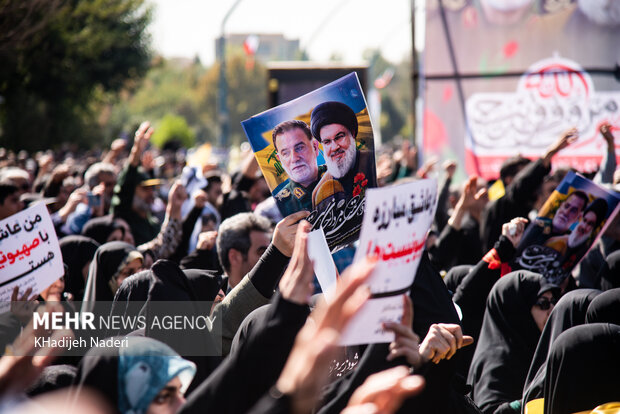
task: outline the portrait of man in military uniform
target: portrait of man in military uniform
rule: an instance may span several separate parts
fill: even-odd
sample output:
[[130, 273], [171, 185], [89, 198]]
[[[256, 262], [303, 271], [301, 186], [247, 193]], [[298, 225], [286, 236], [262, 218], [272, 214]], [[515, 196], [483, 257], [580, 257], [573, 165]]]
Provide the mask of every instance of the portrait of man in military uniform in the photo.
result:
[[301, 210], [312, 210], [312, 193], [319, 180], [328, 168], [324, 165], [318, 166], [317, 157], [319, 153], [319, 142], [312, 136], [309, 126], [301, 120], [288, 120], [277, 125], [273, 130], [272, 137], [274, 146], [277, 152], [277, 157], [289, 178], [288, 183], [274, 196], [285, 216]]
[[322, 102], [314, 108], [311, 114], [311, 127], [312, 135], [322, 144], [327, 167], [327, 171], [316, 186], [312, 197], [313, 201], [313, 207], [320, 210], [334, 198], [337, 202], [341, 199], [348, 200], [357, 196], [363, 197], [366, 189], [376, 187], [376, 176], [374, 172], [374, 152], [358, 150], [356, 140], [358, 129], [358, 122], [355, 112], [346, 104], [336, 101]]

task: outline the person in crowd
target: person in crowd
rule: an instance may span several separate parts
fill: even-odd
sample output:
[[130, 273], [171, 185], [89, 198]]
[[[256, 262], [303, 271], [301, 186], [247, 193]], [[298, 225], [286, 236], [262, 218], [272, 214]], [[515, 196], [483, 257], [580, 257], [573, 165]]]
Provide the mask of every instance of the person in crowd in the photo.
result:
[[151, 179], [139, 169], [141, 157], [154, 131], [148, 122], [143, 122], [135, 133], [135, 139], [129, 156], [118, 178], [110, 210], [115, 217], [121, 217], [129, 223], [135, 242], [139, 245], [147, 242], [155, 238], [159, 232], [161, 226], [151, 213], [151, 207], [154, 201], [154, 188], [162, 182], [157, 179]]
[[544, 397], [544, 383], [546, 372], [547, 360], [551, 347], [559, 335], [563, 332], [572, 327], [584, 324], [586, 321], [586, 315], [589, 306], [596, 297], [600, 295], [601, 291], [593, 289], [579, 289], [567, 293], [560, 299], [551, 312], [548, 320], [542, 332], [527, 375], [524, 385], [522, 403], [523, 412], [527, 403], [532, 400]]
[[438, 238], [429, 251], [432, 262], [440, 269], [449, 269], [455, 265], [470, 264], [475, 264], [483, 254], [479, 228], [480, 218], [485, 205], [488, 201], [487, 191], [481, 180], [474, 176], [468, 180], [449, 220]]
[[234, 288], [249, 271], [254, 267], [269, 245], [271, 238], [271, 226], [268, 220], [253, 213], [241, 213], [225, 220], [221, 225], [217, 234], [216, 245], [219, 259], [228, 281], [228, 290]]
[[[502, 227], [502, 234], [492, 250], [487, 253], [475, 266], [462, 267], [458, 266], [450, 270], [444, 280], [453, 293], [452, 299], [461, 311], [461, 321], [464, 333], [471, 336], [477, 341], [479, 337], [485, 313], [487, 298], [493, 287], [502, 275], [510, 271], [508, 265], [511, 261], [525, 229], [527, 220], [523, 218], [516, 218]], [[468, 348], [461, 353], [459, 361], [459, 371], [463, 376], [467, 376], [475, 348]], [[456, 272], [461, 274], [455, 277]]]
[[483, 413], [503, 413], [518, 412], [521, 408], [521, 399], [524, 383], [542, 330], [551, 311], [559, 296], [559, 287], [548, 284], [543, 276], [527, 271], [517, 271], [502, 277], [493, 287], [489, 295], [480, 335], [469, 371], [468, 382], [472, 387], [471, 394], [474, 401]]
[[126, 337], [127, 347], [93, 348], [85, 355], [78, 369], [75, 382], [77, 395], [89, 389], [96, 391], [109, 402], [116, 412], [123, 414], [176, 414], [185, 401], [184, 394], [192, 380], [196, 369], [194, 364], [178, 355], [175, 351], [163, 343], [154, 339], [142, 337]]
[[90, 265], [100, 244], [91, 238], [77, 235], [71, 235], [63, 238], [59, 241], [63, 262], [67, 267], [67, 271], [65, 275], [65, 291], [71, 294], [74, 301], [82, 301], [85, 287], [89, 272]]
[[140, 271], [143, 265], [143, 255], [133, 246], [121, 241], [113, 241], [101, 245], [96, 251], [93, 259], [90, 265], [88, 277], [85, 288], [82, 306], [82, 311], [93, 311], [99, 302], [112, 302], [115, 294], [124, 279]]
[[21, 168], [13, 166], [14, 167], [5, 167], [0, 170], [0, 182], [14, 185], [18, 190], [18, 198], [22, 197], [24, 194], [29, 193], [32, 187], [32, 182], [30, 174], [25, 170]]
[[19, 191], [18, 187], [11, 183], [0, 182], [0, 220], [10, 217], [12, 215], [17, 213], [23, 209], [23, 204], [20, 200], [19, 195]]
[[549, 147], [540, 159], [523, 167], [516, 166], [512, 172], [516, 175], [512, 179], [506, 178], [504, 196], [489, 203], [483, 212], [480, 229], [483, 246], [483, 251], [489, 251], [501, 233], [502, 225], [517, 217], [528, 217], [536, 198], [538, 190], [546, 175], [550, 172], [552, 157], [578, 139], [577, 130], [573, 128], [566, 131]]
[[356, 114], [349, 106], [340, 102], [331, 101], [321, 103], [314, 108], [311, 115], [311, 127], [312, 135], [322, 144], [325, 156], [327, 171], [316, 186], [312, 195], [313, 209], [323, 205], [333, 199], [337, 201], [341, 199], [348, 200], [356, 196], [366, 188], [376, 187], [374, 153], [370, 151], [358, 150], [356, 140], [358, 132], [358, 123]]
[[319, 142], [313, 136], [307, 124], [300, 120], [290, 120], [278, 124], [273, 130], [272, 136], [274, 148], [277, 152], [277, 157], [289, 178], [289, 182], [278, 191], [274, 196], [285, 215], [302, 210], [312, 210], [312, 194], [317, 184], [327, 169], [325, 165], [318, 166], [317, 159], [319, 152]]
[[545, 413], [566, 414], [593, 410], [600, 405], [618, 400], [617, 374], [620, 367], [620, 355], [617, 351], [620, 340], [620, 326], [612, 323], [589, 323], [568, 329], [558, 336], [551, 348], [547, 363], [547, 370], [544, 387], [544, 405]]

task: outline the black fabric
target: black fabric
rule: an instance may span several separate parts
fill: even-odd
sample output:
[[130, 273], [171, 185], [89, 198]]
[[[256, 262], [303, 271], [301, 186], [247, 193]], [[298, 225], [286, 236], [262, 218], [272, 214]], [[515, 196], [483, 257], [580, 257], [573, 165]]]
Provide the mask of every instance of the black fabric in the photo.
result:
[[58, 390], [69, 387], [74, 383], [77, 373], [77, 368], [72, 365], [50, 365], [52, 366], [45, 367], [37, 379], [35, 383], [28, 388], [25, 393], [30, 397], [32, 397], [49, 392]]
[[472, 385], [472, 398], [484, 413], [494, 413], [501, 404], [521, 399], [524, 382], [540, 336], [540, 332], [531, 314], [531, 309], [540, 294], [548, 289], [543, 276], [527, 271], [515, 271], [501, 278], [492, 288], [488, 298], [480, 334], [468, 375], [468, 384]]
[[78, 387], [74, 390], [78, 394], [84, 389], [91, 389], [99, 392], [100, 396], [106, 400], [115, 413], [118, 413], [118, 366], [119, 348], [114, 347], [106, 348], [91, 348], [86, 354], [78, 367], [74, 385]]
[[[118, 290], [112, 308], [112, 315], [119, 315], [127, 314], [136, 315], [144, 315], [147, 321], [144, 336], [160, 340], [179, 353], [184, 349], [184, 344], [204, 343], [204, 348], [215, 349], [209, 331], [189, 330], [182, 335], [176, 335], [165, 329], [159, 330], [151, 322], [156, 316], [160, 320], [167, 315], [167, 308], [153, 306], [153, 302], [163, 302], [168, 301], [183, 302], [184, 306], [180, 303], [175, 303], [175, 312], [181, 312], [185, 315], [206, 316], [210, 314], [210, 306], [219, 291], [221, 280], [221, 276], [208, 271], [194, 269], [182, 271], [174, 262], [167, 260], [158, 260], [149, 271], [143, 271], [126, 279]], [[187, 359], [195, 363], [197, 368], [196, 374], [189, 390], [193, 389], [213, 371], [221, 361], [220, 357], [184, 355]], [[122, 331], [110, 332], [110, 336], [124, 335], [128, 333], [129, 328]]]
[[547, 365], [547, 360], [550, 348], [559, 335], [566, 330], [572, 327], [584, 324], [586, 321], [586, 312], [589, 306], [602, 291], [591, 289], [579, 289], [568, 293], [563, 296], [554, 307], [542, 332], [527, 375], [523, 391], [523, 410], [527, 402], [544, 396], [544, 380], [546, 375]]
[[77, 235], [73, 235], [62, 238], [59, 242], [60, 247], [64, 264], [66, 265], [68, 270], [65, 274], [65, 292], [72, 293], [74, 301], [81, 301], [84, 295], [85, 281], [82, 270], [87, 263], [93, 260], [94, 255], [100, 244], [94, 240], [88, 237]]
[[439, 191], [437, 203], [437, 207], [433, 221], [433, 230], [437, 232], [437, 233], [441, 233], [444, 228], [448, 222], [450, 217], [448, 213], [450, 207], [448, 202], [450, 193], [450, 186], [452, 182], [452, 178], [447, 176], [446, 177], [439, 189]]
[[463, 280], [474, 267], [475, 266], [469, 265], [458, 265], [451, 268], [447, 273], [443, 279], [449, 292], [453, 295]]
[[274, 290], [289, 261], [289, 257], [284, 255], [272, 244], [270, 244], [257, 263], [248, 274], [248, 276], [254, 286], [263, 297], [270, 298], [273, 294]]
[[529, 164], [520, 171], [507, 188], [504, 196], [496, 200], [489, 202], [485, 208], [481, 222], [481, 239], [483, 246], [483, 251], [490, 250], [501, 234], [502, 225], [517, 217], [523, 217], [527, 218], [530, 211], [536, 198], [538, 189], [542, 183], [545, 176], [551, 170], [543, 165], [542, 158], [534, 162]]
[[[443, 280], [431, 264], [427, 254], [424, 253], [410, 292], [414, 307], [413, 331], [423, 339], [433, 323], [446, 323], [459, 324], [459, 319]], [[449, 413], [470, 412], [474, 407], [468, 405], [467, 399], [454, 388], [458, 354], [450, 360], [443, 360], [437, 365], [430, 363], [425, 366], [422, 373], [426, 380], [426, 387], [421, 394], [406, 401], [398, 412], [428, 412]], [[318, 413], [336, 413], [344, 409], [352, 394], [371, 374], [402, 364], [404, 360], [386, 361], [389, 344], [374, 344], [367, 347], [355, 369], [336, 382], [327, 387], [323, 396], [323, 404]]]
[[432, 263], [439, 269], [443, 269], [447, 270], [457, 265], [470, 264], [475, 264], [480, 260], [483, 254], [479, 223], [468, 214], [463, 219], [461, 227], [458, 231], [448, 224], [443, 229], [438, 238], [433, 249], [430, 250]]
[[[90, 310], [97, 304], [94, 302], [113, 301], [115, 293], [110, 286], [110, 280], [118, 274], [119, 267], [132, 251], [136, 251], [135, 247], [127, 243], [118, 241], [113, 241], [102, 245], [97, 249], [89, 269], [89, 274], [85, 292], [83, 310]], [[88, 308], [84, 308], [85, 304]]]
[[214, 248], [210, 250], [196, 249], [180, 261], [180, 265], [182, 269], [199, 269], [212, 270], [218, 273], [223, 273], [223, 270], [219, 262], [216, 249]]
[[620, 326], [612, 324], [597, 323], [573, 327], [562, 333], [555, 341], [550, 352], [544, 388], [545, 414], [567, 414], [594, 409], [597, 405], [620, 400], [620, 389], [618, 383], [618, 374], [620, 370]]
[[220, 216], [222, 221], [239, 213], [252, 211], [252, 207], [246, 195], [246, 193], [254, 184], [256, 180], [238, 173], [235, 178], [230, 177], [233, 183], [231, 191], [223, 195], [223, 202], [219, 209]]
[[197, 220], [199, 219], [202, 212], [202, 208], [195, 206], [193, 208], [187, 215], [183, 221], [182, 228], [182, 235], [176, 250], [168, 259], [180, 264], [181, 259], [187, 255], [189, 247], [190, 239], [196, 224]]
[[[453, 301], [460, 307], [462, 314], [462, 320], [461, 322], [464, 334], [472, 336], [475, 344], [477, 344], [485, 313], [487, 298], [495, 283], [499, 280], [501, 273], [501, 269], [496, 262], [496, 266], [492, 266], [484, 260], [480, 260], [475, 267], [473, 267], [469, 273], [464, 276], [456, 288], [453, 297]], [[500, 236], [500, 238], [495, 244], [494, 248], [501, 262], [505, 263], [512, 259], [515, 251], [514, 247], [510, 241], [504, 236]], [[475, 346], [470, 346], [460, 351], [461, 355], [458, 372], [465, 377], [468, 375], [469, 368], [475, 351]]]
[[620, 249], [608, 255], [605, 261], [603, 266], [600, 271], [598, 277], [600, 281], [601, 290], [607, 290], [616, 288], [620, 287]]
[[[609, 266], [606, 259], [612, 252], [620, 250], [620, 240], [616, 240], [603, 234], [597, 243], [595, 243], [578, 264], [576, 269], [573, 273], [577, 278], [579, 287], [605, 290], [601, 285], [601, 277], [609, 271]], [[611, 287], [608, 280], [603, 280], [607, 288]]]
[[345, 126], [350, 132], [354, 139], [357, 137], [358, 127], [358, 122], [355, 112], [347, 105], [343, 103], [335, 101], [327, 101], [316, 106], [311, 113], [311, 126], [310, 126], [312, 134], [320, 143], [321, 141], [320, 131], [323, 126], [331, 124], [339, 124]]
[[296, 335], [303, 325], [309, 313], [309, 308], [305, 305], [298, 305], [284, 299], [276, 294], [268, 311], [255, 320], [255, 326], [248, 335], [245, 341], [238, 343], [236, 349], [222, 363], [195, 391], [188, 395], [186, 403], [181, 410], [181, 414], [210, 412], [235, 414], [247, 412], [276, 382], [292, 348]]
[[99, 217], [90, 219], [84, 226], [81, 233], [83, 236], [91, 238], [101, 245], [106, 243], [108, 238], [115, 230], [119, 229], [124, 232], [124, 228], [114, 220], [112, 216], [108, 214], [108, 216]]
[[616, 325], [620, 325], [620, 288], [608, 290], [599, 295], [589, 304], [585, 318], [587, 323], [612, 323]]
[[231, 345], [230, 353], [234, 353], [245, 343], [252, 333], [257, 331], [270, 316], [270, 312], [272, 312], [272, 308], [271, 303], [260, 307], [251, 312], [242, 322], [237, 331]]

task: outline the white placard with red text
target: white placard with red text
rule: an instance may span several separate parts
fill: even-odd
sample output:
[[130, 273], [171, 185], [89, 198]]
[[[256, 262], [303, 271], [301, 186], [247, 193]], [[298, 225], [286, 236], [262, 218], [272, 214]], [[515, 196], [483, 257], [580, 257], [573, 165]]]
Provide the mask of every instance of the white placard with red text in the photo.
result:
[[393, 341], [393, 333], [381, 330], [381, 322], [398, 321], [402, 315], [403, 303], [402, 296], [412, 284], [425, 246], [426, 238], [435, 214], [437, 199], [437, 183], [435, 179], [424, 179], [400, 185], [377, 189], [369, 189], [366, 194], [366, 204], [359, 244], [354, 261], [359, 261], [366, 257], [375, 257], [378, 261], [375, 269], [368, 282], [372, 296], [353, 320], [342, 335], [341, 344], [348, 345], [387, 342]]
[[44, 203], [39, 203], [27, 209], [0, 221], [0, 312], [7, 311], [14, 286], [19, 286], [21, 294], [29, 287], [33, 287], [33, 294], [39, 293], [64, 275], [62, 256], [52, 220]]

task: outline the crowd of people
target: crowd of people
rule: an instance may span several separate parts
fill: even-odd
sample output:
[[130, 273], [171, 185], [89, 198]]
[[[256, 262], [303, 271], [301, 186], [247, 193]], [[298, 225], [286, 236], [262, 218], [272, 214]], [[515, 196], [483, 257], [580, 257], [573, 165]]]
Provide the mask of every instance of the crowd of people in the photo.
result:
[[[527, 226], [569, 170], [553, 165], [553, 157], [578, 139], [576, 129], [567, 130], [535, 161], [517, 155], [505, 161], [497, 175], [504, 194], [489, 201], [489, 183], [474, 175], [461, 184], [453, 182], [458, 166], [456, 162], [418, 164], [418, 151], [406, 142], [399, 148], [378, 148], [376, 155], [376, 182], [379, 187], [436, 174], [441, 178], [436, 214], [414, 282], [403, 298], [404, 312], [400, 323], [386, 323], [382, 328], [395, 333], [393, 343], [339, 347], [340, 334], [371, 294], [365, 282], [374, 269], [374, 257], [342, 270], [334, 299], [323, 301], [308, 254], [308, 211], [295, 211], [283, 218], [250, 150], [245, 153], [238, 169], [229, 173], [208, 162], [200, 167], [186, 165], [184, 150], [162, 151], [149, 147], [153, 129], [147, 121], [137, 129], [133, 142], [117, 140], [104, 152], [47, 151], [33, 154], [0, 150], [0, 221], [42, 202], [49, 210], [62, 252], [65, 275], [42, 292], [14, 288], [9, 311], [0, 315], [0, 340], [4, 354], [0, 360], [0, 412], [187, 413], [514, 413], [525, 412], [566, 413], [587, 412], [602, 404], [620, 402], [620, 269], [620, 218], [616, 217], [568, 277], [556, 281], [526, 269], [510, 271]], [[37, 346], [36, 337], [75, 338], [81, 333], [68, 329], [46, 330], [33, 323], [33, 314], [75, 311], [116, 314], [136, 305], [149, 319], [157, 315], [157, 302], [191, 302], [193, 315], [208, 316], [208, 327], [182, 335], [168, 335], [153, 329], [119, 329], [112, 335], [122, 346], [93, 347], [84, 355], [68, 355], [63, 346]], [[569, 250], [603, 221], [601, 208], [573, 193], [563, 204], [550, 226], [549, 245]], [[620, 193], [620, 169], [616, 169], [615, 139], [608, 123], [599, 128], [608, 148], [598, 172], [584, 172], [595, 182]], [[334, 255], [340, 271], [351, 265], [355, 243]], [[274, 133], [274, 143], [286, 165], [288, 136]], [[214, 350], [210, 355], [183, 352], [187, 344]], [[568, 226], [583, 219], [572, 233]], [[282, 134], [298, 127], [284, 125]], [[316, 154], [318, 142], [306, 149]]]

